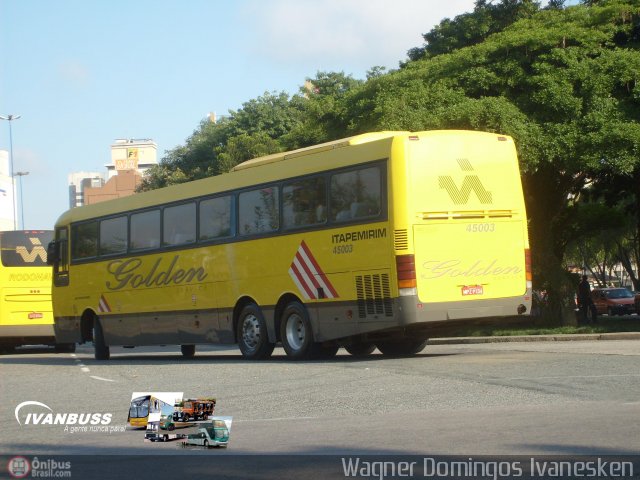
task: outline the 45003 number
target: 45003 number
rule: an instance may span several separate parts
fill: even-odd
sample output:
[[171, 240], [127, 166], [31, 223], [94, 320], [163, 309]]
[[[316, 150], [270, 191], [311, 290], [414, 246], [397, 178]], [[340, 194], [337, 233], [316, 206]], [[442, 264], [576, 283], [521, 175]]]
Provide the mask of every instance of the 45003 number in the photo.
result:
[[495, 223], [473, 223], [475, 224], [470, 224], [466, 226], [466, 231], [472, 233], [486, 233], [495, 231]]
[[336, 254], [345, 254], [352, 253], [353, 251], [353, 244], [345, 244], [347, 245], [342, 245], [334, 246], [333, 249], [333, 253]]

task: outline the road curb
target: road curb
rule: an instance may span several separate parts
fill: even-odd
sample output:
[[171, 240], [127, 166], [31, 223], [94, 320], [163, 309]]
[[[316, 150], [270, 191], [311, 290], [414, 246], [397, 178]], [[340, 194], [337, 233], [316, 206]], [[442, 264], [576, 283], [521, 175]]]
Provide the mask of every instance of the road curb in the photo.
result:
[[621, 332], [617, 333], [587, 334], [566, 334], [544, 335], [510, 336], [476, 337], [440, 338], [433, 338], [428, 341], [428, 345], [474, 344], [491, 343], [522, 342], [541, 342], [584, 341], [615, 340], [640, 340], [640, 332]]

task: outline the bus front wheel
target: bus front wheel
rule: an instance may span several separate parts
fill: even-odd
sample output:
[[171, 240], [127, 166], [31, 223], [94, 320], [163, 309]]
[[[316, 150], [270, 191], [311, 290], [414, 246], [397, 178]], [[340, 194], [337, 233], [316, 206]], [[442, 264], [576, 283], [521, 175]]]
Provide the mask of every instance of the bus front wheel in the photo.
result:
[[105, 342], [103, 330], [99, 319], [95, 318], [94, 322], [93, 337], [95, 354], [94, 352], [95, 360], [109, 360], [110, 356], [110, 350]]
[[377, 348], [386, 356], [408, 356], [417, 354], [424, 349], [428, 341], [428, 339], [417, 338], [419, 339], [407, 339], [397, 340], [381, 341], [376, 344]]
[[269, 342], [266, 322], [260, 308], [254, 303], [250, 303], [243, 308], [240, 314], [237, 329], [237, 336], [240, 350], [244, 358], [254, 360], [269, 358], [275, 348], [275, 344]]

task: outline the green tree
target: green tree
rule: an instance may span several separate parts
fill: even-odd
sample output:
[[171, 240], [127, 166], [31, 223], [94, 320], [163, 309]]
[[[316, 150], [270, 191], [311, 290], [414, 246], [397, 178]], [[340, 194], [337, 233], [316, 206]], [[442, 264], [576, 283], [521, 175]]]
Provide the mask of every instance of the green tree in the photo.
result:
[[[357, 80], [343, 72], [318, 72], [314, 78], [307, 78], [305, 84], [300, 90], [300, 94], [292, 98], [292, 102], [302, 113], [300, 122], [283, 140], [289, 149], [303, 147], [326, 142], [344, 137], [347, 124], [352, 121], [352, 116], [345, 102], [346, 97], [365, 83], [361, 80]], [[370, 72], [375, 77], [384, 76], [380, 67], [374, 67]]]
[[[519, 19], [530, 17], [540, 9], [540, 2], [531, 0], [502, 0], [495, 4], [491, 1], [485, 0], [476, 0], [474, 10], [457, 16], [452, 20], [447, 18], [443, 20], [434, 28], [423, 36], [426, 43], [422, 46], [411, 49], [408, 53], [409, 59], [413, 61], [452, 52], [461, 48], [478, 44], [493, 34], [501, 31]], [[555, 7], [559, 2], [554, 2]]]
[[556, 308], [561, 305], [560, 292], [571, 290], [562, 263], [566, 247], [579, 230], [574, 224], [577, 220], [573, 198], [595, 183], [605, 169], [612, 169], [619, 175], [633, 175], [640, 158], [640, 87], [637, 81], [640, 74], [640, 52], [632, 40], [640, 9], [636, 2], [610, 0], [602, 5], [543, 10], [524, 17], [478, 44], [410, 62], [401, 70], [371, 80], [348, 96], [344, 110], [351, 112], [350, 133], [381, 129], [406, 129], [461, 128], [493, 131], [511, 135], [516, 139], [523, 168], [536, 287], [548, 290]]
[[139, 190], [144, 191], [224, 173], [239, 162], [258, 156], [277, 152], [283, 150], [283, 145], [280, 141], [300, 122], [301, 106], [291, 101], [286, 93], [273, 93], [267, 92], [262, 96], [244, 103], [241, 109], [231, 112], [215, 124], [208, 119], [202, 120], [199, 126], [184, 144], [166, 152], [159, 165], [150, 169], [147, 173]]
[[266, 132], [258, 132], [251, 135], [247, 134], [243, 134], [232, 137], [228, 140], [227, 144], [218, 148], [217, 158], [220, 166], [223, 171], [228, 171], [236, 165], [245, 161], [262, 156], [281, 151], [281, 147], [278, 141], [272, 138]]

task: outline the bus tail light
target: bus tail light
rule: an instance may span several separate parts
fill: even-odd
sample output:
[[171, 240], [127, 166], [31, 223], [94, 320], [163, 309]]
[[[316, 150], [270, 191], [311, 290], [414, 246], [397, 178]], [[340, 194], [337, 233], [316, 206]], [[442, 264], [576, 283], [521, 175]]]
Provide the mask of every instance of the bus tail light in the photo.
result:
[[525, 249], [525, 263], [526, 275], [527, 287], [530, 288], [532, 287], [532, 269], [531, 254], [530, 249]]
[[398, 281], [398, 287], [401, 289], [415, 289], [417, 285], [416, 282], [415, 257], [411, 253], [410, 255], [400, 255], [396, 256], [396, 266]]

